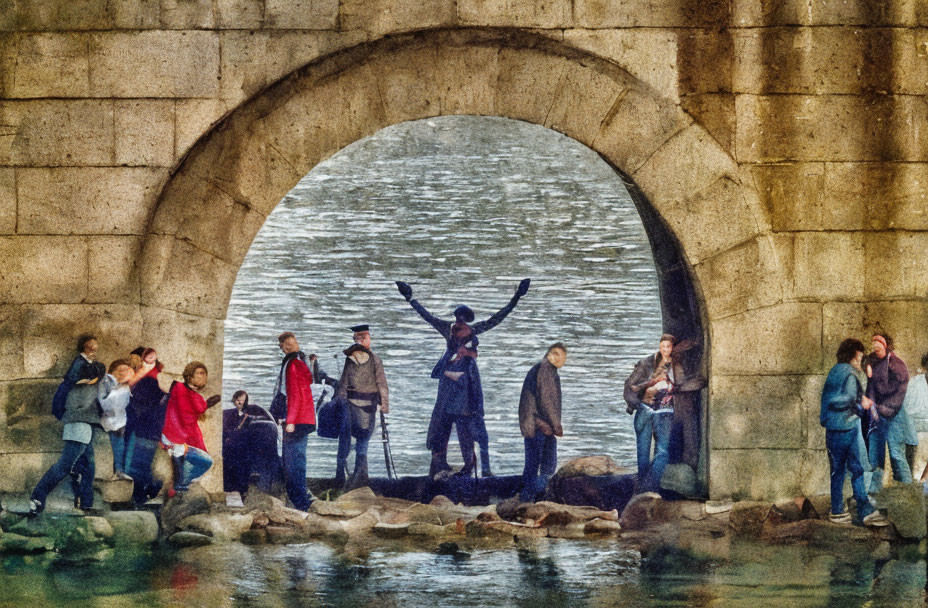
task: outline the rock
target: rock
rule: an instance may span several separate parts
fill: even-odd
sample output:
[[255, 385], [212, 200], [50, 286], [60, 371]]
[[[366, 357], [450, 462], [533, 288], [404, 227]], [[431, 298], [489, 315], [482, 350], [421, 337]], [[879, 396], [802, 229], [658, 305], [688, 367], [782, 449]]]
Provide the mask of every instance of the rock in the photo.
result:
[[620, 467], [607, 455], [592, 455], [573, 459], [556, 471], [555, 477], [560, 478], [569, 478], [587, 476], [618, 475], [627, 471]]
[[682, 500], [674, 500], [661, 502], [660, 512], [657, 517], [663, 521], [684, 519], [692, 521], [700, 521], [708, 517], [706, 512], [704, 503], [698, 501]]
[[111, 480], [95, 480], [94, 485], [101, 493], [103, 501], [109, 504], [124, 504], [131, 503], [133, 499], [133, 488], [134, 484], [132, 480], [113, 479]]
[[697, 480], [695, 472], [691, 466], [683, 463], [668, 464], [661, 478], [660, 483], [661, 488], [678, 493], [683, 496], [690, 497], [698, 496]]
[[348, 534], [342, 525], [340, 521], [326, 518], [313, 513], [309, 513], [299, 526], [303, 534], [309, 538], [326, 538], [340, 542], [347, 540]]
[[651, 492], [635, 495], [622, 512], [619, 522], [623, 529], [634, 530], [640, 530], [657, 521], [656, 517], [663, 502], [659, 494]]
[[552, 526], [561, 526], [576, 522], [584, 522], [599, 518], [607, 520], [618, 521], [618, 512], [614, 510], [610, 511], [602, 511], [592, 507], [587, 507], [567, 505], [545, 501], [534, 503], [520, 503], [514, 506], [506, 505], [504, 511], [509, 521], [516, 521], [524, 523], [531, 523], [547, 527]]
[[897, 484], [885, 487], [875, 496], [876, 504], [882, 509], [886, 509], [886, 514], [900, 536], [907, 539], [920, 539], [925, 537], [928, 532], [926, 528], [926, 509], [923, 485], [919, 483]]
[[0, 553], [32, 553], [50, 551], [54, 550], [55, 546], [55, 542], [53, 538], [47, 537], [25, 536], [8, 532], [0, 536]]
[[429, 523], [416, 522], [408, 524], [407, 532], [409, 536], [429, 538], [439, 538], [456, 535], [458, 533], [456, 524], [450, 524], [441, 526]]
[[[262, 492], [256, 487], [252, 487], [249, 491], [244, 501], [244, 508], [247, 510], [258, 510], [269, 511], [279, 507], [286, 507], [285, 503], [279, 499]], [[325, 502], [323, 501], [315, 501], [313, 504], [317, 502]]]
[[310, 511], [322, 516], [333, 517], [337, 517], [347, 519], [358, 516], [365, 511], [359, 507], [346, 509], [332, 501], [315, 500], [311, 506]]
[[743, 501], [733, 504], [729, 514], [729, 524], [735, 534], [750, 536], [758, 536], [763, 529], [764, 523], [771, 508], [771, 504], [764, 502], [758, 502]]
[[589, 535], [602, 534], [620, 534], [622, 530], [621, 526], [617, 521], [597, 518], [587, 522], [584, 526], [584, 533]]
[[26, 517], [7, 511], [2, 511], [0, 514], [0, 530], [9, 531], [10, 527], [22, 521]]
[[553, 538], [581, 539], [586, 536], [585, 528], [588, 522], [575, 522], [564, 525], [547, 526], [548, 533], [548, 537]]
[[432, 506], [419, 503], [414, 503], [406, 512], [408, 516], [408, 522], [431, 523], [437, 525], [442, 525], [457, 519], [453, 517], [449, 517], [450, 521], [444, 521], [440, 514], [439, 510]]
[[407, 535], [410, 525], [409, 523], [397, 524], [393, 524], [378, 522], [372, 529], [372, 533], [377, 536], [384, 538], [400, 538]]
[[85, 517], [84, 522], [87, 527], [88, 531], [100, 540], [110, 540], [114, 535], [114, 530], [111, 524], [103, 517]]
[[379, 514], [375, 509], [371, 509], [356, 517], [349, 520], [340, 521], [343, 530], [351, 536], [355, 536], [368, 533], [372, 528], [380, 522]]
[[455, 503], [444, 495], [437, 495], [431, 500], [429, 504], [430, 506], [443, 508], [444, 507], [454, 507]]
[[601, 510], [608, 511], [614, 509], [622, 511], [633, 495], [635, 483], [634, 474], [627, 475], [583, 476], [570, 478], [554, 477], [548, 485], [545, 492], [545, 499], [564, 504], [596, 507]]
[[180, 521], [194, 515], [209, 512], [211, 507], [211, 497], [199, 484], [193, 483], [188, 491], [176, 495], [165, 502], [161, 509], [161, 524], [166, 534], [171, 534], [176, 531]]
[[267, 516], [272, 524], [300, 524], [307, 517], [308, 513], [303, 511], [286, 507], [277, 507], [267, 513]]
[[491, 504], [478, 513], [475, 519], [482, 521], [498, 521], [502, 519], [499, 515], [497, 509], [497, 505]]
[[267, 526], [271, 522], [267, 514], [261, 511], [252, 512], [253, 520], [252, 526], [262, 528]]
[[877, 560], [886, 560], [888, 561], [891, 557], [892, 549], [891, 544], [887, 541], [881, 541], [877, 547], [872, 551], [871, 555], [872, 559]]
[[284, 544], [300, 542], [302, 539], [301, 533], [296, 529], [284, 526], [270, 525], [265, 529], [267, 540], [268, 542], [276, 544]]
[[245, 506], [240, 493], [238, 492], [225, 492], [225, 505], [231, 508], [244, 508]]
[[157, 541], [159, 532], [158, 521], [154, 514], [148, 511], [116, 511], [108, 513], [105, 517], [106, 521], [110, 524], [113, 530], [113, 541], [118, 544], [147, 544]]
[[731, 509], [733, 504], [731, 500], [721, 500], [719, 501], [706, 501], [704, 507], [706, 514], [711, 515], [729, 512]]
[[820, 546], [838, 548], [849, 542], [873, 542], [875, 534], [866, 528], [845, 524], [839, 524], [819, 519], [806, 519], [795, 522], [768, 528], [763, 532], [763, 538], [771, 543], [786, 544], [801, 542], [807, 542]]
[[265, 529], [251, 529], [242, 534], [239, 540], [242, 543], [248, 545], [257, 545], [267, 543], [267, 535]]
[[827, 519], [829, 515], [831, 506], [830, 494], [820, 494], [807, 497], [805, 497], [800, 509], [806, 519], [812, 518], [823, 519]]
[[497, 521], [485, 522], [474, 520], [466, 524], [465, 529], [467, 537], [485, 538], [490, 537], [507, 537], [511, 538], [530, 537], [538, 538], [547, 536], [547, 529], [545, 528], [505, 521]]
[[210, 536], [194, 532], [186, 531], [179, 531], [171, 535], [168, 540], [172, 544], [178, 547], [187, 547], [200, 546], [212, 544], [213, 540]]
[[801, 507], [795, 500], [788, 499], [777, 502], [769, 509], [764, 526], [777, 526], [789, 523], [793, 523], [804, 519], [802, 514]]
[[194, 532], [209, 536], [219, 542], [228, 542], [238, 540], [244, 532], [250, 529], [253, 523], [253, 517], [251, 513], [246, 514], [215, 512], [196, 515], [183, 519], [178, 525], [179, 530]]

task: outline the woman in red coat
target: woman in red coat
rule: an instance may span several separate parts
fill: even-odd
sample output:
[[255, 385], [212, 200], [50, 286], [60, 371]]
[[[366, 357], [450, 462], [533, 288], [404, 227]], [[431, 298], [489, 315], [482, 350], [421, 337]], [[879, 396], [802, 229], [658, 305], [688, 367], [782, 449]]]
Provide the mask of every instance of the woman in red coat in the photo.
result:
[[208, 371], [204, 364], [195, 361], [188, 364], [183, 371], [183, 383], [175, 382], [170, 391], [162, 434], [162, 442], [171, 456], [174, 467], [174, 492], [186, 491], [192, 482], [207, 472], [214, 462], [207, 452], [198, 420], [208, 408], [219, 402], [221, 396], [215, 395], [206, 400], [198, 393], [207, 385]]

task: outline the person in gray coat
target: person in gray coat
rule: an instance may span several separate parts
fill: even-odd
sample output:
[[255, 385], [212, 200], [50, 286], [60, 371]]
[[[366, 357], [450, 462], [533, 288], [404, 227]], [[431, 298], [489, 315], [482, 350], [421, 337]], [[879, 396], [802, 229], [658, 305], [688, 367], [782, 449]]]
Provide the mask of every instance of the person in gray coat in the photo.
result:
[[519, 498], [524, 502], [533, 501], [544, 489], [557, 468], [557, 437], [564, 436], [561, 418], [562, 396], [558, 370], [566, 363], [567, 349], [563, 343], [558, 342], [550, 346], [544, 358], [530, 369], [524, 381], [520, 398], [519, 415], [520, 429], [524, 438], [525, 454], [525, 465], [522, 477], [523, 487]]

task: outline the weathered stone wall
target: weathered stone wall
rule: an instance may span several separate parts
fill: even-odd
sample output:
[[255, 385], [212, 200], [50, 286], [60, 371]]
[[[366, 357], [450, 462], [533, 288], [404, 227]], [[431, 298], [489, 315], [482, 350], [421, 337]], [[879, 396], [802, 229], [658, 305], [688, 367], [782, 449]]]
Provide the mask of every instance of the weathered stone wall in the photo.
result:
[[[922, 184], [927, 177], [928, 8], [919, 0], [711, 0], [415, 0], [0, 0], [0, 471], [0, 490], [24, 490], [56, 456], [59, 427], [50, 416], [50, 395], [70, 360], [73, 339], [86, 328], [101, 334], [101, 357], [107, 361], [142, 343], [156, 346], [174, 376], [193, 357], [208, 363], [213, 389], [220, 387], [224, 314], [235, 275], [254, 235], [284, 193], [315, 165], [352, 141], [399, 121], [451, 113], [498, 115], [544, 124], [586, 143], [633, 178], [679, 238], [703, 296], [710, 349], [710, 493], [714, 496], [775, 496], [826, 491], [827, 465], [817, 411], [820, 387], [838, 341], [882, 328], [897, 337], [900, 353], [912, 367], [928, 344], [925, 265], [928, 220]], [[209, 451], [219, 453], [218, 411], [207, 417]]]

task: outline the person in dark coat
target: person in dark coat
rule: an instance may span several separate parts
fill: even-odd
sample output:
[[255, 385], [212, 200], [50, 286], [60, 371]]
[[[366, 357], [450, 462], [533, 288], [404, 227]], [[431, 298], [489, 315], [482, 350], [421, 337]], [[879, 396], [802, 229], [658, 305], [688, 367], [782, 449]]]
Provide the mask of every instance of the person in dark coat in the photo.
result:
[[427, 438], [427, 445], [432, 454], [430, 477], [440, 476], [451, 470], [447, 460], [447, 448], [452, 426], [456, 428], [464, 465], [457, 475], [468, 476], [474, 471], [476, 464], [474, 419], [483, 417], [483, 395], [479, 371], [476, 363], [478, 339], [472, 335], [470, 340], [460, 345], [456, 353], [446, 352], [433, 369], [431, 377], [439, 380], [438, 394], [431, 418]]
[[344, 351], [346, 358], [343, 370], [337, 388], [335, 398], [346, 405], [348, 414], [340, 435], [337, 455], [336, 486], [345, 484], [348, 457], [351, 447], [351, 437], [355, 438], [356, 456], [354, 470], [346, 486], [351, 489], [367, 486], [369, 482], [367, 457], [368, 445], [376, 424], [376, 413], [378, 409], [384, 414], [389, 414], [389, 393], [382, 361], [371, 349], [371, 334], [369, 325], [352, 326], [354, 344]]
[[558, 371], [566, 362], [567, 350], [563, 343], [558, 342], [550, 346], [544, 358], [532, 367], [524, 380], [520, 398], [519, 413], [520, 429], [524, 438], [525, 454], [525, 465], [522, 477], [523, 487], [519, 498], [524, 502], [533, 501], [544, 489], [556, 470], [557, 462], [557, 437], [563, 436], [563, 429], [561, 419], [561, 389]]
[[244, 496], [247, 492], [252, 471], [259, 473], [259, 478], [262, 488], [270, 488], [271, 483], [279, 468], [279, 458], [277, 454], [277, 431], [272, 417], [263, 407], [249, 403], [248, 393], [242, 389], [233, 393], [232, 402], [234, 407], [223, 411], [223, 447], [222, 451], [224, 490], [228, 492], [235, 491]]
[[147, 501], [157, 496], [163, 485], [163, 481], [155, 479], [152, 474], [152, 463], [161, 439], [161, 435], [164, 424], [167, 402], [167, 394], [162, 390], [158, 380], [160, 368], [154, 365], [145, 365], [141, 358], [136, 358], [138, 369], [147, 369], [143, 375], [136, 374], [132, 395], [126, 410], [127, 421], [125, 429], [126, 442], [125, 471], [134, 480], [133, 500], [136, 507], [140, 507]]
[[906, 459], [905, 446], [901, 439], [903, 433], [891, 433], [890, 429], [903, 403], [909, 378], [907, 366], [895, 353], [891, 338], [887, 334], [877, 333], [872, 336], [872, 350], [868, 360], [872, 373], [867, 385], [866, 396], [874, 402], [879, 418], [876, 428], [871, 433], [869, 444], [869, 457], [872, 468], [872, 474], [869, 493], [874, 495], [882, 489], [887, 444], [889, 449], [890, 460], [895, 480], [904, 483], [912, 483], [912, 474]]

